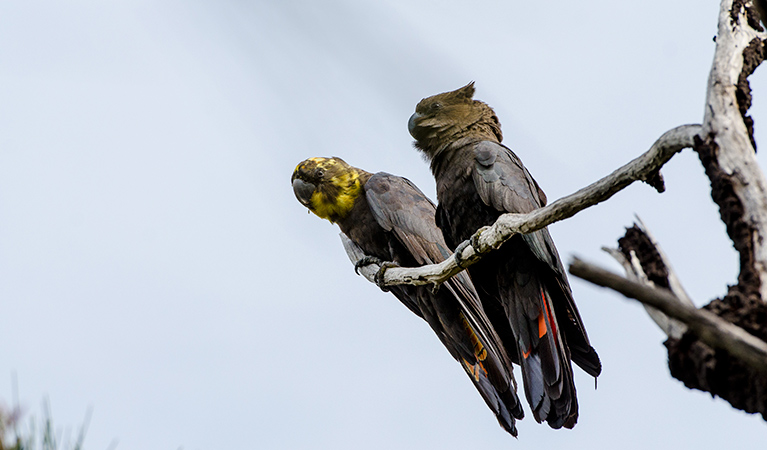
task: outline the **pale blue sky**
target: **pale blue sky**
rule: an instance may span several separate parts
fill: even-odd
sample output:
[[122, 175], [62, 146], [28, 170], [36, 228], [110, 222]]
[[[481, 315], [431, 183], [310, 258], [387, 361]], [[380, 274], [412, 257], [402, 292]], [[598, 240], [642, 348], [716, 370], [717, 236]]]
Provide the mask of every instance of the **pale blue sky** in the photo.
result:
[[[463, 373], [425, 323], [352, 271], [333, 226], [309, 214], [294, 198], [289, 181], [294, 165], [309, 156], [339, 156], [361, 168], [407, 176], [433, 198], [433, 181], [405, 126], [419, 99], [476, 81], [477, 97], [496, 108], [507, 144], [517, 152], [552, 200], [571, 193], [642, 153], [668, 128], [702, 120], [706, 80], [714, 48], [718, 2], [686, 0], [632, 2], [284, 1], [117, 1], [28, 2], [0, 1], [0, 399], [11, 402], [11, 372], [17, 373], [22, 405], [33, 415], [46, 394], [59, 427], [78, 427], [90, 405], [94, 413], [85, 441], [88, 449], [104, 449], [117, 438], [119, 449], [259, 449], [672, 448], [751, 447], [765, 438], [765, 423], [703, 393], [690, 391], [669, 376], [662, 334], [638, 305], [573, 279], [574, 295], [605, 368], [596, 391], [589, 376], [577, 371], [581, 415], [576, 429], [554, 431], [528, 417], [519, 424], [519, 441], [503, 431]], [[668, 191], [661, 196], [641, 183], [551, 229], [564, 261], [575, 255], [618, 269], [599, 247], [613, 244], [638, 213], [660, 240], [691, 295], [700, 304], [724, 293], [737, 275], [737, 258], [725, 234], [697, 156], [688, 149], [664, 169]], [[753, 77], [757, 141], [767, 145], [763, 67]]]

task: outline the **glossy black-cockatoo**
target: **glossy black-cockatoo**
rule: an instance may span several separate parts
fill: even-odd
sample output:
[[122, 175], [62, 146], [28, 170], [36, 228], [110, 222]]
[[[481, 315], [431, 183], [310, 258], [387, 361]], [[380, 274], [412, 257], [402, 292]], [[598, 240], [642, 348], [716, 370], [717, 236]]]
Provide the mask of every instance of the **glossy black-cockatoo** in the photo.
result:
[[[578, 405], [570, 360], [595, 378], [601, 373], [601, 363], [588, 338], [557, 251], [548, 230], [544, 229], [528, 234], [516, 235], [468, 269], [481, 298], [484, 309], [513, 361], [521, 365], [526, 396], [537, 422], [546, 421], [553, 428], [573, 428], [578, 418]], [[470, 238], [482, 227], [492, 225], [503, 213], [526, 213], [546, 205], [546, 196], [517, 156], [501, 143], [502, 135], [499, 120], [489, 105], [473, 99], [474, 87], [472, 82], [463, 88], [422, 99], [409, 120], [409, 132], [415, 139], [415, 145], [427, 158], [436, 181], [438, 202], [436, 221], [451, 248]]]
[[[442, 234], [434, 222], [435, 206], [416, 186], [407, 179], [381, 172], [373, 174], [351, 166], [339, 158], [326, 158], [314, 157], [301, 162], [292, 174], [292, 186], [297, 199], [313, 213], [338, 225], [343, 233], [367, 255], [366, 261], [375, 258], [402, 266], [411, 267], [441, 262], [452, 253], [445, 243]], [[523, 418], [523, 410], [516, 393], [516, 387], [508, 354], [480, 305], [480, 301], [468, 275], [464, 273], [450, 279], [435, 293], [430, 286], [393, 286], [388, 288], [402, 303], [428, 323], [452, 356], [460, 363], [504, 429], [516, 437], [515, 419]]]

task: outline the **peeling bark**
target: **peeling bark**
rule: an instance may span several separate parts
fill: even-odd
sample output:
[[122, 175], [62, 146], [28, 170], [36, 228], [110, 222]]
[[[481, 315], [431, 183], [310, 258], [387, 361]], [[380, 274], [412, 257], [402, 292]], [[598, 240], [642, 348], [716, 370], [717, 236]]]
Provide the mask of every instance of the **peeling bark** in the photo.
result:
[[689, 328], [691, 333], [713, 348], [719, 349], [748, 365], [750, 369], [767, 376], [767, 343], [733, 324], [704, 309], [699, 309], [685, 303], [666, 289], [655, 288], [645, 283], [633, 281], [604, 269], [575, 258], [569, 267], [569, 273], [598, 285], [612, 289], [628, 297], [655, 308], [669, 317], [685, 323]]
[[[767, 374], [757, 372], [737, 358], [724, 351], [713, 349], [700, 341], [695, 334], [687, 332], [681, 339], [669, 338], [665, 343], [669, 356], [669, 368], [673, 376], [681, 381], [688, 387], [708, 392], [729, 402], [733, 407], [749, 413], [759, 413], [767, 421]], [[767, 342], [767, 303], [761, 301], [759, 296], [742, 293], [738, 286], [732, 286], [724, 299], [716, 299], [702, 308], [743, 329], [750, 334]]]

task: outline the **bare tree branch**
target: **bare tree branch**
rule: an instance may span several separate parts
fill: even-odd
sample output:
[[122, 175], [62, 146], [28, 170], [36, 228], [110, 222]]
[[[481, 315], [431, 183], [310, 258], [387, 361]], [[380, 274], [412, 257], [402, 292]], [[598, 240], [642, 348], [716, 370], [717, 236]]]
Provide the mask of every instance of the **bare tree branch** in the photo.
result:
[[[390, 268], [385, 271], [382, 284], [386, 286], [405, 284], [419, 285], [430, 284], [438, 285], [480, 259], [482, 255], [499, 246], [515, 234], [532, 232], [541, 229], [554, 222], [571, 217], [582, 210], [606, 200], [635, 181], [651, 181], [656, 188], [662, 191], [662, 186], [658, 185], [660, 168], [678, 152], [694, 145], [694, 139], [701, 131], [701, 125], [684, 125], [668, 131], [661, 136], [647, 152], [594, 183], [570, 195], [557, 200], [546, 206], [526, 214], [503, 214], [493, 225], [478, 232], [472, 239], [458, 246], [461, 267], [455, 254], [451, 256], [442, 263], [414, 268]], [[378, 270], [379, 266], [371, 265], [368, 270]], [[354, 261], [359, 260], [349, 253], [350, 258]]]
[[685, 304], [667, 290], [650, 287], [630, 280], [594, 265], [576, 259], [570, 264], [569, 273], [595, 284], [615, 290], [627, 297], [635, 299], [646, 305], [652, 306], [668, 316], [682, 321], [704, 342], [714, 348], [721, 348], [760, 372], [767, 373], [767, 343], [711, 313]]

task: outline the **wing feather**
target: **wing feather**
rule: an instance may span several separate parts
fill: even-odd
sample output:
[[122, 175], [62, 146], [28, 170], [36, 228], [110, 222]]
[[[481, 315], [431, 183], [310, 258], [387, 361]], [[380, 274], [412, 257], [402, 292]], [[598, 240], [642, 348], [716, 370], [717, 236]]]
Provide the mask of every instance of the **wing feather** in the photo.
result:
[[[420, 291], [421, 296], [437, 296], [437, 298], [420, 298], [422, 315], [428, 322], [435, 321], [434, 328], [442, 330], [438, 336], [455, 357], [464, 359], [464, 366], [487, 403], [495, 412], [500, 422], [513, 434], [513, 420], [509, 415], [520, 418], [524, 415], [516, 395], [511, 370], [511, 363], [500, 339], [486, 315], [473, 285], [466, 272], [461, 272], [444, 283], [446, 297], [442, 297], [440, 292]], [[381, 172], [373, 175], [365, 185], [365, 192], [370, 209], [379, 225], [387, 231], [391, 232], [419, 264], [440, 263], [453, 253], [445, 242], [442, 232], [435, 224], [436, 207], [413, 183], [404, 178]], [[489, 354], [485, 361], [478, 361], [473, 344], [467, 337], [461, 318], [466, 320], [468, 326], [476, 335]], [[484, 369], [473, 372], [468, 368], [483, 363]], [[457, 310], [451, 300], [445, 298], [458, 300]], [[490, 389], [489, 382], [500, 389]]]
[[[420, 264], [429, 264], [442, 262], [453, 253], [444, 241], [441, 230], [435, 224], [436, 207], [410, 180], [382, 172], [373, 175], [365, 185], [366, 195], [371, 210], [380, 226], [396, 235], [398, 239]], [[500, 342], [484, 312], [475, 289], [466, 273], [460, 273], [444, 284], [461, 303], [462, 309], [467, 312], [467, 319], [478, 332], [485, 342], [500, 354], [506, 353], [498, 349]]]
[[[474, 145], [475, 169], [472, 173], [474, 184], [482, 201], [502, 213], [527, 213], [546, 205], [547, 200], [544, 193], [520, 160], [511, 150], [499, 143], [488, 141], [482, 141]], [[596, 376], [601, 370], [601, 365], [595, 352], [590, 345], [581, 319], [574, 302], [564, 268], [548, 229], [546, 228], [521, 236], [522, 240], [531, 251], [535, 258], [549, 267], [553, 272], [553, 277], [560, 286], [562, 295], [555, 298], [554, 302], [564, 302], [563, 307], [554, 308], [559, 312], [572, 352], [573, 361], [589, 373]]]

